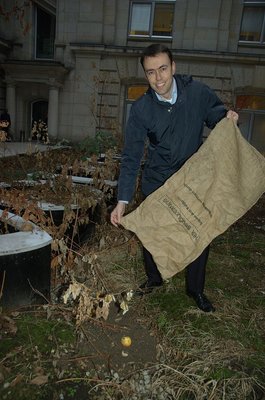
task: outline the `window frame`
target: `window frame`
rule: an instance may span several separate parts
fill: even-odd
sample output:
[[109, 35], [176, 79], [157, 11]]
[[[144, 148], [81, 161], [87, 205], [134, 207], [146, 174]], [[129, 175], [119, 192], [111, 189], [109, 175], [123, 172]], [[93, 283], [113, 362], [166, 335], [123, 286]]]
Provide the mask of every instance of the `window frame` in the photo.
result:
[[[147, 91], [149, 87], [149, 85], [146, 81], [144, 82], [142, 84], [142, 82], [131, 84], [127, 84], [125, 87], [125, 97], [123, 107], [124, 107], [123, 122], [124, 132], [125, 132], [129, 116], [131, 107], [133, 103]], [[129, 89], [134, 87], [138, 87], [143, 89], [142, 93], [138, 95], [140, 96], [139, 97], [131, 98], [130, 99], [128, 95], [129, 93]]]
[[[241, 127], [240, 120], [240, 116], [245, 115], [248, 117], [248, 124], [247, 131], [245, 135], [243, 135], [243, 132], [241, 132], [242, 134], [249, 143], [253, 146], [254, 146], [253, 140], [254, 134], [253, 134], [255, 118], [257, 116], [263, 116], [265, 119], [265, 111], [261, 110], [243, 109], [238, 111], [239, 117], [239, 130]], [[257, 150], [263, 153], [264, 153], [264, 149], [262, 149], [255, 147]]]
[[[34, 58], [37, 60], [54, 60], [55, 58], [55, 48], [56, 28], [56, 12], [52, 12], [51, 10], [45, 9], [47, 8], [41, 6], [38, 4], [35, 5], [34, 14], [34, 27], [35, 31], [34, 46]], [[54, 29], [53, 48], [53, 53], [51, 57], [39, 57], [38, 54], [37, 49], [38, 37], [38, 10], [40, 10], [45, 13], [48, 14], [55, 19], [54, 24]]]
[[[265, 106], [264, 108], [265, 100], [265, 95], [262, 93], [248, 93], [240, 92], [236, 94], [236, 109], [239, 115], [239, 129], [241, 129], [242, 121], [242, 117], [243, 115], [248, 118], [246, 132], [240, 131], [244, 137], [250, 144], [254, 146], [255, 139], [254, 138], [254, 129], [255, 121], [256, 117], [261, 116], [265, 119]], [[253, 101], [257, 97], [264, 101], [261, 101], [257, 106], [253, 105]], [[241, 102], [240, 98], [241, 96], [245, 97], [245, 104]], [[258, 151], [264, 152], [265, 148], [259, 148], [255, 146]], [[251, 98], [254, 98], [252, 101], [251, 103]]]
[[240, 37], [241, 36], [243, 20], [244, 15], [244, 11], [246, 7], [253, 7], [251, 8], [260, 7], [264, 8], [263, 13], [263, 20], [261, 29], [260, 34], [260, 39], [259, 41], [253, 40], [247, 40], [241, 39], [239, 38], [239, 44], [256, 45], [261, 46], [265, 46], [265, 1], [263, 0], [258, 1], [258, 0], [251, 1], [249, 0], [245, 0], [243, 4], [243, 8], [241, 20], [239, 36]]
[[[129, 39], [147, 39], [172, 40], [173, 38], [173, 23], [172, 25], [172, 34], [170, 35], [153, 35], [154, 24], [155, 8], [156, 4], [174, 4], [176, 0], [134, 0], [130, 1], [130, 8], [128, 26], [128, 33], [127, 35]], [[133, 5], [135, 4], [142, 4], [151, 5], [150, 18], [149, 30], [149, 34], [130, 34], [131, 29], [132, 19]], [[174, 9], [173, 13], [175, 13], [175, 6]], [[173, 21], [174, 23], [174, 15], [173, 17]]]

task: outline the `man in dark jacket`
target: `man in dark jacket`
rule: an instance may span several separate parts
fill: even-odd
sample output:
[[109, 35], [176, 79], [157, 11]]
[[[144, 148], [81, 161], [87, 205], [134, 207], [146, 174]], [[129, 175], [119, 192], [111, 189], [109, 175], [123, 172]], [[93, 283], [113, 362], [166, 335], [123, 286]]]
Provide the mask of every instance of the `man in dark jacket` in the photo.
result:
[[[160, 44], [153, 44], [145, 49], [141, 58], [141, 63], [150, 86], [147, 92], [132, 105], [126, 131], [118, 188], [118, 203], [111, 215], [111, 221], [113, 225], [118, 226], [125, 211], [126, 204], [132, 199], [140, 165], [144, 152], [146, 140], [148, 139], [147, 155], [142, 178], [142, 191], [144, 198], [160, 187], [173, 174], [198, 150], [202, 143], [204, 125], [211, 129], [224, 117], [233, 118], [236, 122], [239, 116], [233, 111], [227, 111], [222, 102], [210, 88], [201, 82], [195, 81], [189, 76], [175, 75], [176, 66], [171, 53], [168, 48]], [[204, 294], [205, 271], [209, 250], [209, 245], [197, 259], [186, 268], [186, 284], [187, 294], [193, 297], [198, 307], [205, 312], [214, 311], [214, 307]], [[150, 293], [154, 288], [162, 285], [163, 281], [160, 273], [150, 253], [144, 247], [143, 251], [147, 281], [139, 287], [138, 293]]]

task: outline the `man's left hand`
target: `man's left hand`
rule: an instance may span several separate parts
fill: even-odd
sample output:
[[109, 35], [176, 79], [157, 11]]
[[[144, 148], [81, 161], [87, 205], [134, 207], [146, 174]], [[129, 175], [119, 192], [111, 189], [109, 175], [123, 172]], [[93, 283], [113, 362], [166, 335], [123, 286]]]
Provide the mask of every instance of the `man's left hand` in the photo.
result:
[[226, 115], [227, 118], [229, 118], [233, 119], [235, 123], [237, 123], [239, 118], [239, 116], [235, 111], [231, 110], [229, 110]]

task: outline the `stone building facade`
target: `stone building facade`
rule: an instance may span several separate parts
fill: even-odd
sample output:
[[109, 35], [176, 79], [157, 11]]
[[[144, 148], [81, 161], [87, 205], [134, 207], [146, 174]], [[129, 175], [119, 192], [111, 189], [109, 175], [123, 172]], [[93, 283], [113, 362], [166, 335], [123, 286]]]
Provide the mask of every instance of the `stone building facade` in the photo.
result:
[[[1, 9], [0, 14], [0, 110], [7, 108], [11, 116], [14, 140], [19, 140], [21, 130], [29, 139], [33, 121], [37, 119], [47, 120], [49, 135], [58, 140], [66, 139], [72, 142], [80, 142], [88, 136], [92, 137], [98, 132], [109, 132], [122, 136], [130, 105], [146, 88], [146, 81], [139, 60], [142, 49], [151, 43], [162, 42], [172, 50], [178, 73], [189, 74], [211, 86], [228, 106], [237, 109], [240, 114], [240, 128], [245, 137], [261, 151], [265, 152], [265, 1], [223, 0], [77, 0], [34, 0], [30, 1], [0, 0]], [[11, 8], [18, 3], [17, 9]]]

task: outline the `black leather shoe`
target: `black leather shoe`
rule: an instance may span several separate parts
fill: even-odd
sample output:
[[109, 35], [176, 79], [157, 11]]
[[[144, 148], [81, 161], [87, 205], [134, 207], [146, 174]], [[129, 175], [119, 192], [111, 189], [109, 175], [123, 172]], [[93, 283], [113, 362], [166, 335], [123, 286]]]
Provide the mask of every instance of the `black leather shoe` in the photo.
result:
[[203, 294], [199, 293], [200, 294], [192, 293], [188, 292], [187, 294], [188, 296], [193, 298], [195, 301], [199, 309], [200, 309], [205, 312], [214, 312], [215, 310], [214, 306], [212, 304], [207, 297]]
[[154, 282], [152, 281], [147, 280], [147, 281], [140, 285], [138, 289], [134, 292], [135, 295], [142, 296], [146, 294], [147, 294], [151, 293], [154, 289], [163, 285], [163, 281]]

